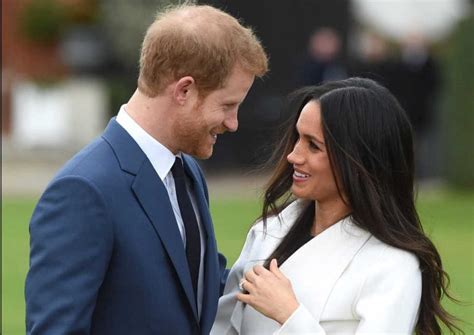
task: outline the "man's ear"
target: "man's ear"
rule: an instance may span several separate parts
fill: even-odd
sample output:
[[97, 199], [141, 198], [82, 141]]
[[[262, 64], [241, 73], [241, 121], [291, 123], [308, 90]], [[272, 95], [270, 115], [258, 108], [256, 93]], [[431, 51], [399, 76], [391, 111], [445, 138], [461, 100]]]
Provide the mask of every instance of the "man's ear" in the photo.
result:
[[190, 76], [186, 76], [181, 78], [175, 83], [173, 91], [173, 97], [176, 102], [181, 105], [184, 105], [189, 99], [192, 92], [196, 87], [194, 78]]

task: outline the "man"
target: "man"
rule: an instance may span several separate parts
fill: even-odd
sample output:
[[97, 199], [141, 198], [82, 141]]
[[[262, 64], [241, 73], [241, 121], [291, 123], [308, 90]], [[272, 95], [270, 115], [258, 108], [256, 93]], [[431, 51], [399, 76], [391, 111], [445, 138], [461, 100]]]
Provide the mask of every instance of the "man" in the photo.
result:
[[261, 45], [250, 29], [242, 27], [236, 19], [221, 11], [208, 6], [183, 5], [161, 13], [147, 31], [141, 52], [138, 88], [128, 102], [110, 122], [103, 135], [76, 155], [51, 182], [37, 205], [30, 224], [31, 249], [30, 268], [26, 282], [26, 321], [28, 334], [180, 334], [208, 334], [216, 314], [217, 302], [225, 280], [225, 259], [217, 253], [215, 238], [208, 207], [207, 187], [199, 166], [190, 155], [203, 159], [211, 156], [217, 137], [224, 132], [237, 130], [237, 112], [256, 76], [261, 77], [267, 70], [267, 58]]

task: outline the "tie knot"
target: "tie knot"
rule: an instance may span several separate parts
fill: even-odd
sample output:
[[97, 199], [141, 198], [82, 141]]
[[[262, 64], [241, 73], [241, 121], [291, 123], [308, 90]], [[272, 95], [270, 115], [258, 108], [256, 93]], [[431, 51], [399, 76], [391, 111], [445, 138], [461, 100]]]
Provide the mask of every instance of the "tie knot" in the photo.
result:
[[184, 177], [184, 170], [182, 162], [180, 158], [178, 157], [176, 157], [175, 161], [171, 169], [172, 173], [174, 178], [180, 178]]

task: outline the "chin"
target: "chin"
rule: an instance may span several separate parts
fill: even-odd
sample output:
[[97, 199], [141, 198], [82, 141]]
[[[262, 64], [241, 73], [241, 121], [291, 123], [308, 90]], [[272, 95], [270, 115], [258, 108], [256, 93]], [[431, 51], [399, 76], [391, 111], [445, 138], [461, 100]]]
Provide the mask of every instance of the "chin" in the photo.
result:
[[291, 188], [291, 192], [293, 195], [295, 197], [299, 199], [306, 200], [315, 200], [314, 197], [314, 195], [309, 192], [305, 191], [306, 190], [293, 186]]
[[213, 152], [213, 148], [212, 147], [208, 150], [196, 150], [194, 155], [193, 156], [199, 159], [208, 159], [212, 156]]
[[291, 191], [294, 197], [295, 196], [297, 198], [302, 199], [306, 198], [304, 196], [304, 192], [303, 192], [300, 190], [299, 190], [293, 186], [292, 185]]

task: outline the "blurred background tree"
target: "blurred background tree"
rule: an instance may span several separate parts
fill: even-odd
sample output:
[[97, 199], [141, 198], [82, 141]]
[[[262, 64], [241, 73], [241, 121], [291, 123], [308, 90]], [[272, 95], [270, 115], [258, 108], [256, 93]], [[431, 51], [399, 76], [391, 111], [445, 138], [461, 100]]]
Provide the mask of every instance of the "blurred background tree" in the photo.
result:
[[442, 121], [444, 130], [445, 156], [444, 164], [447, 181], [454, 186], [464, 188], [474, 188], [474, 155], [471, 148], [474, 143], [474, 45], [473, 41], [474, 29], [474, 12], [469, 15], [461, 22], [448, 43], [445, 54], [445, 74], [446, 84], [444, 110]]
[[105, 77], [109, 91], [110, 105], [110, 116], [115, 115], [122, 104], [126, 103], [136, 87], [136, 81], [138, 77], [138, 67], [141, 44], [147, 28], [153, 21], [158, 11], [167, 6], [178, 3], [178, 0], [136, 0], [132, 1], [114, 0], [103, 0], [99, 2], [100, 9], [101, 23], [105, 37], [110, 45], [112, 57], [108, 73]]
[[59, 39], [67, 21], [66, 8], [62, 3], [54, 0], [39, 0], [35, 1], [32, 1], [26, 4], [19, 18], [21, 30], [24, 36], [30, 41], [36, 43], [44, 43], [48, 44], [56, 42]]

